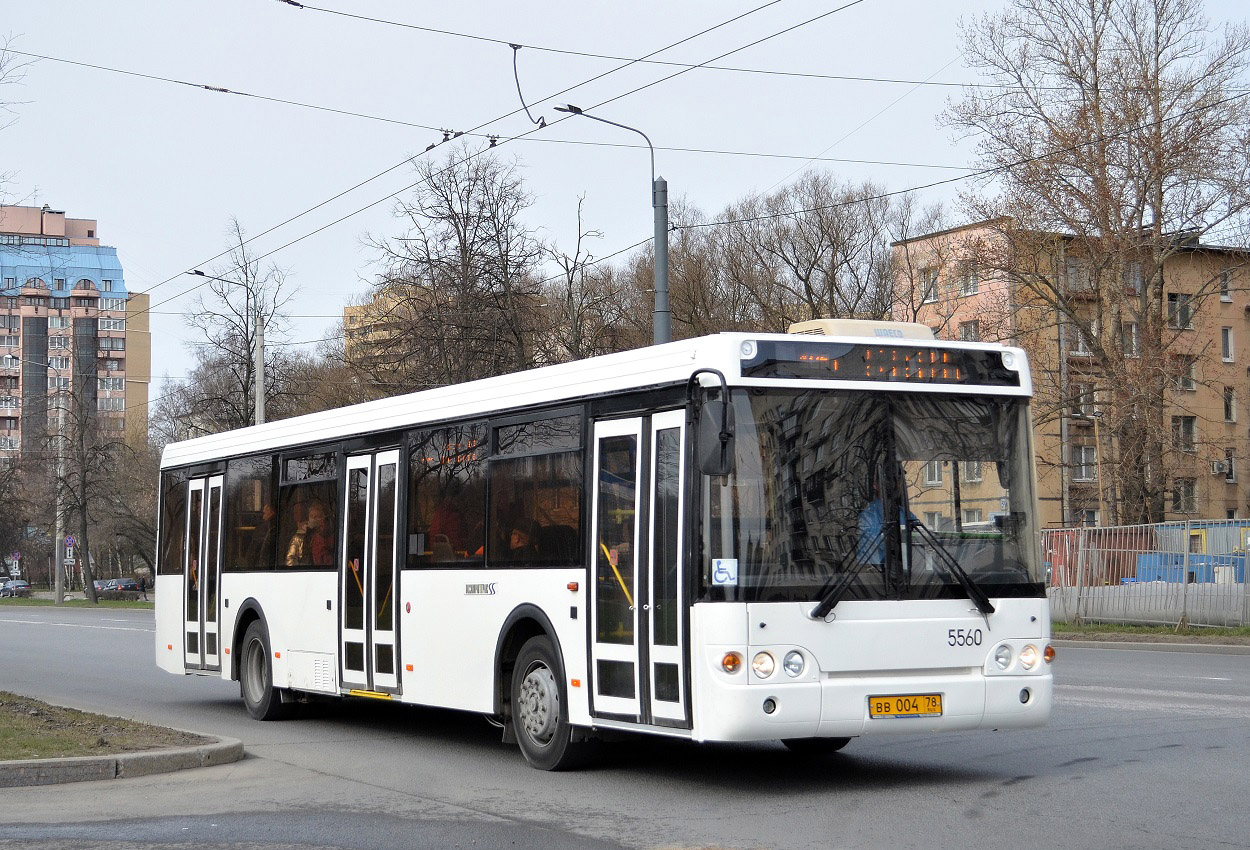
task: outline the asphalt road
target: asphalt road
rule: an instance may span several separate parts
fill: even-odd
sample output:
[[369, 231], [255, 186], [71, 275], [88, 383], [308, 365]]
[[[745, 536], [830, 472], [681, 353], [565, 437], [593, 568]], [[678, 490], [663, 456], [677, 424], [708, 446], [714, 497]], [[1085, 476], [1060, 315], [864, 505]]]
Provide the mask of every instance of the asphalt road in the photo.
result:
[[151, 612], [0, 607], [0, 688], [76, 707], [242, 739], [250, 756], [238, 764], [130, 780], [0, 791], [0, 848], [173, 847], [249, 848], [324, 847], [371, 848], [502, 847], [526, 848], [675, 847], [955, 847], [1250, 847], [1250, 805], [1243, 768], [1250, 760], [1250, 655], [1070, 648], [1056, 661], [1057, 705], [1051, 726], [1040, 731], [859, 739], [838, 755], [806, 762], [777, 745], [698, 745], [644, 738], [608, 747], [596, 767], [574, 774], [532, 771], [480, 716], [353, 701], [303, 711], [295, 720], [262, 724], [246, 718], [234, 683], [164, 674], [153, 667]]

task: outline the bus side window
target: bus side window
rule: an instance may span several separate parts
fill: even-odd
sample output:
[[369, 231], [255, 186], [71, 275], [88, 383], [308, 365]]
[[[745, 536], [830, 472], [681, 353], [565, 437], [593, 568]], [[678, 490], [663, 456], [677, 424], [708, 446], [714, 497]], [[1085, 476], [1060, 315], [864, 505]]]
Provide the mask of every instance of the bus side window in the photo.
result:
[[332, 568], [336, 567], [338, 522], [337, 509], [339, 501], [336, 453], [327, 452], [296, 458], [285, 459], [278, 504], [278, 563], [280, 567], [295, 569]]
[[228, 462], [226, 476], [226, 508], [225, 512], [226, 550], [223, 569], [229, 571], [272, 569], [277, 561], [277, 514], [274, 490], [274, 465], [272, 456], [264, 456], [234, 459]]
[[472, 423], [454, 427], [413, 432], [409, 437], [409, 475], [407, 567], [474, 564], [482, 564], [485, 539], [487, 432], [485, 423]]

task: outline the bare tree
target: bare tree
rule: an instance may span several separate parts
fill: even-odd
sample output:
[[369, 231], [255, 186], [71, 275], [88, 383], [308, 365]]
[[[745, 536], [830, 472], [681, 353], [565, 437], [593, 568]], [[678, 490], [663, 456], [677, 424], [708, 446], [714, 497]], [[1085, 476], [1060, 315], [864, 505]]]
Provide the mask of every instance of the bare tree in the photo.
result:
[[[1093, 370], [1076, 378], [1061, 371], [1046, 403], [1053, 414], [1072, 401], [1073, 385], [1096, 380], [1107, 402], [1104, 433], [1121, 449], [1112, 464], [1122, 521], [1161, 520], [1167, 483], [1165, 395], [1195, 343], [1168, 314], [1166, 297], [1177, 290], [1169, 275], [1174, 256], [1194, 249], [1203, 235], [1216, 234], [1222, 242], [1244, 236], [1250, 205], [1250, 99], [1237, 89], [1245, 85], [1250, 36], [1243, 25], [1212, 31], [1195, 0], [1016, 0], [1006, 11], [965, 24], [964, 55], [971, 66], [1005, 88], [973, 90], [947, 109], [948, 124], [977, 138], [979, 165], [1002, 170], [997, 195], [967, 194], [964, 204], [974, 218], [994, 221], [999, 245], [982, 261], [1011, 282], [1047, 317], [1033, 320], [1034, 328], [1088, 351]], [[1218, 283], [1213, 276], [1192, 298], [1189, 308], [1199, 311]], [[1125, 343], [1126, 328], [1132, 328], [1135, 343]]]
[[407, 232], [398, 238], [370, 240], [380, 253], [383, 269], [372, 304], [370, 336], [375, 343], [385, 338], [385, 345], [360, 346], [352, 364], [377, 378], [404, 378], [415, 388], [456, 382], [528, 368], [537, 363], [533, 337], [542, 320], [543, 294], [534, 273], [543, 248], [520, 218], [531, 202], [515, 165], [504, 164], [490, 155], [461, 146], [439, 164], [422, 158], [413, 164], [420, 181], [412, 197], [396, 206], [396, 215], [405, 221]]
[[584, 197], [578, 199], [577, 216], [578, 226], [575, 246], [571, 255], [553, 243], [544, 247], [545, 256], [560, 270], [542, 283], [542, 298], [547, 307], [541, 315], [546, 320], [536, 337], [537, 350], [542, 363], [555, 363], [581, 359], [632, 348], [636, 341], [626, 317], [630, 302], [627, 281], [608, 266], [600, 266], [587, 247], [588, 241], [602, 239], [601, 231], [587, 229], [582, 219]]
[[[211, 381], [206, 380], [200, 385], [209, 392], [200, 400], [200, 406], [208, 410], [220, 429], [253, 425], [256, 392], [264, 391], [267, 399], [280, 397], [283, 391], [281, 375], [285, 357], [280, 345], [272, 344], [285, 336], [287, 329], [285, 309], [292, 296], [286, 273], [275, 265], [263, 267], [252, 256], [243, 226], [233, 217], [228, 227], [228, 238], [231, 246], [227, 262], [205, 275], [207, 293], [201, 293], [184, 315], [188, 326], [199, 333], [203, 340], [194, 344], [201, 374], [207, 367], [215, 372]], [[256, 342], [258, 317], [262, 324], [265, 342], [265, 387], [258, 389], [254, 355]]]
[[750, 197], [728, 209], [724, 215], [732, 234], [727, 272], [733, 284], [750, 293], [759, 310], [759, 320], [768, 330], [783, 330], [792, 322], [815, 318], [884, 318], [889, 312], [893, 289], [889, 237], [890, 203], [875, 184], [839, 184], [828, 174], [808, 171], [795, 182], [765, 197]]

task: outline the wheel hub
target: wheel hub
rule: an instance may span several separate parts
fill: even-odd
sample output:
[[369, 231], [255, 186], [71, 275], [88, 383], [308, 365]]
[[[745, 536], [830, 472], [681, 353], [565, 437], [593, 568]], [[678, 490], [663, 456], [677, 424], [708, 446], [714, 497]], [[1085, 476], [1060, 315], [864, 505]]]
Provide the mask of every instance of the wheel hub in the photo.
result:
[[558, 692], [555, 679], [550, 669], [544, 666], [536, 666], [529, 671], [521, 683], [518, 710], [518, 717], [521, 726], [532, 740], [541, 744], [549, 743], [554, 734], [559, 713]]

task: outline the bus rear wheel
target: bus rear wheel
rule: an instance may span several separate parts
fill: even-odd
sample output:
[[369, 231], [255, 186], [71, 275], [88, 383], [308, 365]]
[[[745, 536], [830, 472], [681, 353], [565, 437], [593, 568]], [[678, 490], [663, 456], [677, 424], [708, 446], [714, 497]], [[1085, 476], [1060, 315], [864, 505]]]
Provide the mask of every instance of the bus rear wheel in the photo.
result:
[[826, 738], [811, 738], [783, 739], [782, 744], [792, 752], [807, 757], [818, 757], [834, 753], [844, 748], [850, 741], [850, 737], [828, 737]]
[[593, 741], [572, 741], [567, 709], [567, 699], [559, 664], [550, 638], [536, 635], [523, 645], [513, 668], [511, 687], [511, 720], [521, 752], [531, 766], [541, 770], [555, 771], [572, 769], [585, 763], [593, 754]]
[[244, 634], [240, 666], [240, 681], [241, 693], [248, 715], [259, 720], [275, 720], [288, 716], [290, 705], [282, 702], [279, 690], [273, 687], [270, 647], [267, 630], [261, 621], [257, 620], [250, 624]]

